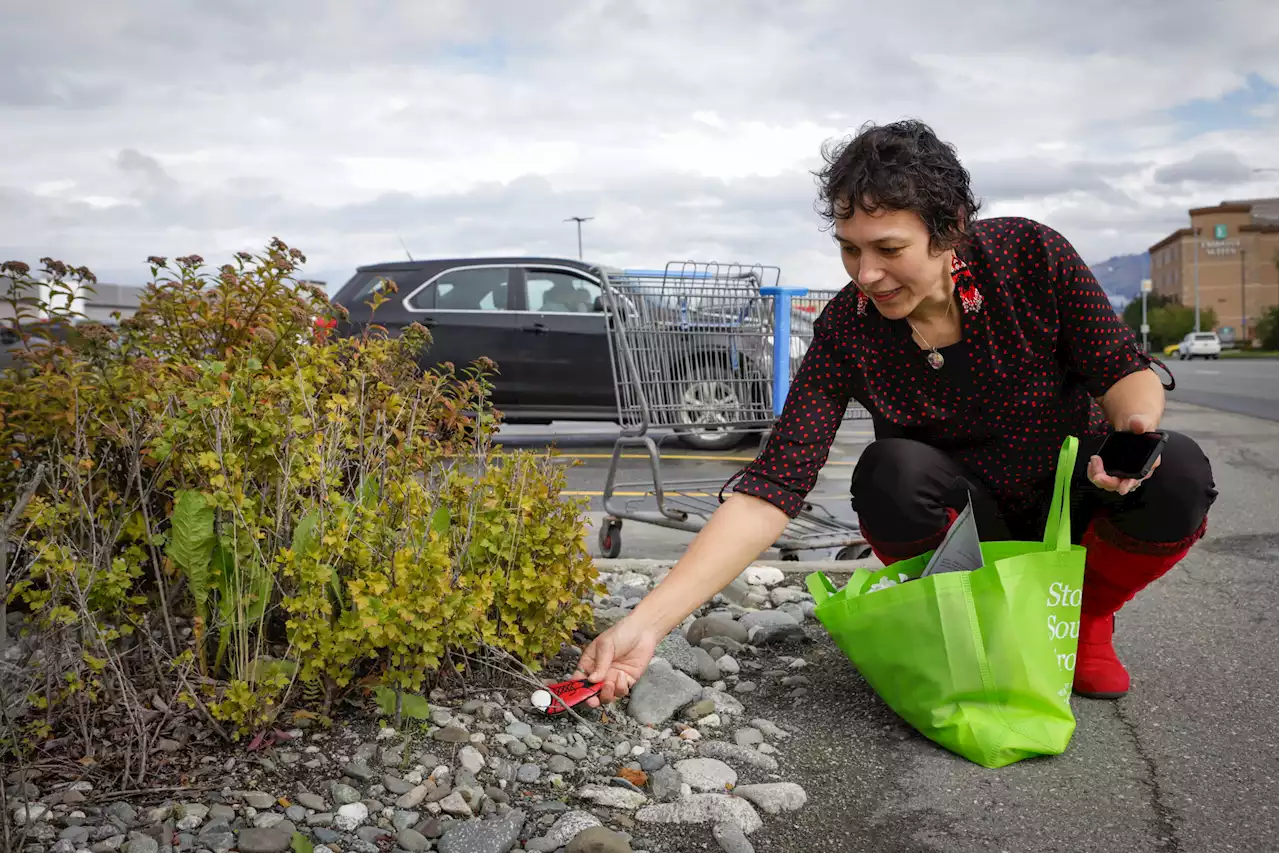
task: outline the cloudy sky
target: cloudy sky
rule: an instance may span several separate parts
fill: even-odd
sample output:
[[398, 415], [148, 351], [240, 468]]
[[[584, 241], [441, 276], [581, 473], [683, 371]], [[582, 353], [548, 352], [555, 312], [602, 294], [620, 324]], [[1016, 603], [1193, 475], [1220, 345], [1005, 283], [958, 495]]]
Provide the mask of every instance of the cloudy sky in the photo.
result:
[[1188, 207], [1277, 192], [1277, 156], [1277, 5], [1275, 0], [1168, 0], [875, 3], [832, 0], [461, 0], [303, 0], [184, 2], [150, 0], [6, 0], [0, 7], [0, 259], [36, 260], [44, 254], [92, 267], [103, 280], [142, 283], [147, 255], [198, 253], [214, 262], [278, 236], [309, 255], [308, 274], [338, 286], [357, 264], [404, 258], [401, 240], [416, 257], [485, 253], [577, 255], [572, 215], [595, 217], [583, 227], [587, 258], [615, 265], [653, 267], [675, 258], [779, 264], [787, 281], [821, 287], [844, 284], [837, 254], [814, 209], [814, 177], [823, 141], [843, 137], [865, 122], [920, 117], [957, 146], [989, 215], [1031, 215], [1065, 232], [1089, 262], [1142, 250], [1184, 221]]

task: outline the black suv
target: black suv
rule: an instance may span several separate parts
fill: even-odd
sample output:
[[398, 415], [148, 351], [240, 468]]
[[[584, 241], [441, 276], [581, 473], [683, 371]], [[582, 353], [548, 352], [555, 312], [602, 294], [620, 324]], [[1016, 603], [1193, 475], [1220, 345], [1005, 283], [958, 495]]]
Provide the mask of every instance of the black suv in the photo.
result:
[[[397, 292], [377, 310], [375, 320], [394, 336], [416, 321], [430, 329], [434, 343], [424, 355], [424, 366], [449, 362], [461, 367], [484, 355], [497, 363], [499, 372], [494, 378], [493, 401], [511, 423], [548, 423], [554, 420], [617, 422], [619, 417], [600, 269], [582, 261], [558, 258], [471, 258], [384, 263], [362, 266], [332, 299], [349, 311], [349, 320], [337, 326], [338, 335], [358, 333], [370, 320], [369, 300], [384, 278], [395, 281]], [[680, 440], [694, 449], [719, 450], [736, 446], [746, 438], [708, 425], [680, 433]]]

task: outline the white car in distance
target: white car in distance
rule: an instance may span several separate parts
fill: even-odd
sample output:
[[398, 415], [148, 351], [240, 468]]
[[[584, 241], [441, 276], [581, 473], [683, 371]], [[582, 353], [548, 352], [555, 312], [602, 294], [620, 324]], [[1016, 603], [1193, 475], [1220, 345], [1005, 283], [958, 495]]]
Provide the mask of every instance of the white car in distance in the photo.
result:
[[1222, 351], [1222, 344], [1218, 335], [1214, 332], [1192, 332], [1187, 334], [1179, 345], [1178, 356], [1180, 360], [1184, 360], [1196, 358], [1218, 359]]

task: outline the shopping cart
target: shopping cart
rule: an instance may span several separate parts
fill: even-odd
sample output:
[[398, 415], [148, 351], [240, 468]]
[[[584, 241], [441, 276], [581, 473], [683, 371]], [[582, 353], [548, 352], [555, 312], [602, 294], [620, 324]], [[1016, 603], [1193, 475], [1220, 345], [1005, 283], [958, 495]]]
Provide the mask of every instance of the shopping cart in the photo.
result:
[[[812, 341], [814, 333], [814, 322], [821, 314], [827, 304], [839, 294], [841, 290], [803, 288], [794, 290], [789, 294], [791, 331], [793, 344], [791, 348], [790, 378], [794, 379], [802, 358]], [[868, 420], [872, 417], [865, 408], [855, 401], [851, 401], [845, 415], [846, 420]]]
[[[725, 479], [664, 479], [659, 442], [692, 432], [732, 448], [742, 442], [744, 434], [758, 434], [762, 443], [780, 411], [802, 340], [789, 334], [791, 289], [779, 288], [780, 271], [775, 267], [675, 261], [661, 271], [598, 271], [604, 288], [611, 356], [622, 433], [615, 443], [604, 489], [605, 517], [598, 532], [600, 552], [611, 559], [621, 553], [623, 520], [632, 520], [697, 533], [720, 505]], [[807, 504], [775, 543], [783, 559], [798, 559], [799, 551], [839, 549], [838, 559], [857, 559], [869, 551], [856, 524], [834, 517], [826, 508]], [[651, 478], [637, 483], [617, 482], [626, 449], [643, 447]]]

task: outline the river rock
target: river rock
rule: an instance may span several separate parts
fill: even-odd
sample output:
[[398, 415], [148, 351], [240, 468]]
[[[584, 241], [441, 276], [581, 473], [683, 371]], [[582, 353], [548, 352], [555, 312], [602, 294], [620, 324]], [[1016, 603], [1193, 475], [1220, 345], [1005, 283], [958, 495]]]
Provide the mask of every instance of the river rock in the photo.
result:
[[772, 815], [799, 810], [807, 803], [807, 795], [799, 784], [788, 782], [741, 785], [733, 790], [736, 795], [744, 798], [763, 811]]
[[694, 647], [693, 653], [697, 668], [696, 676], [704, 682], [712, 683], [719, 680], [722, 674], [718, 666], [707, 650], [700, 647]]
[[690, 823], [734, 823], [745, 833], [750, 834], [758, 830], [763, 824], [755, 810], [747, 800], [725, 794], [704, 793], [692, 795], [674, 803], [652, 805], [640, 809], [636, 816], [641, 823], [685, 824]]
[[678, 631], [673, 631], [660, 642], [655, 651], [656, 656], [669, 662], [675, 668], [689, 675], [696, 675], [699, 670], [698, 661], [695, 651], [683, 634]]
[[631, 690], [628, 712], [632, 718], [644, 725], [657, 726], [667, 721], [682, 707], [700, 698], [703, 691], [698, 682], [672, 667], [670, 663], [662, 659], [654, 659], [644, 674]]
[[466, 771], [474, 776], [480, 773], [485, 766], [485, 758], [474, 746], [466, 746], [461, 749], [457, 756], [457, 760], [460, 766]]
[[731, 765], [744, 766], [769, 772], [777, 772], [778, 766], [777, 761], [752, 749], [721, 741], [707, 741], [700, 745], [698, 752], [701, 757], [718, 759]]
[[430, 848], [431, 842], [424, 836], [412, 828], [406, 828], [401, 830], [397, 833], [396, 840], [399, 847], [408, 853], [423, 853]]
[[292, 833], [276, 828], [248, 828], [240, 831], [237, 838], [237, 845], [240, 853], [283, 853], [291, 847]]
[[335, 782], [330, 787], [330, 796], [335, 805], [341, 806], [361, 801], [361, 793], [352, 787], [344, 784]]
[[369, 809], [364, 803], [360, 802], [346, 804], [340, 807], [334, 820], [334, 824], [339, 830], [351, 832], [366, 821], [369, 816]]
[[724, 615], [702, 616], [691, 624], [686, 636], [689, 643], [695, 646], [701, 645], [705, 639], [716, 637], [725, 637], [740, 643], [746, 643], [748, 638], [748, 629], [736, 622], [731, 617]]
[[750, 566], [743, 572], [742, 576], [749, 585], [771, 587], [777, 586], [785, 582], [786, 576], [784, 572], [776, 567], [764, 566]]
[[586, 800], [600, 806], [623, 810], [633, 810], [645, 804], [648, 798], [642, 793], [619, 787], [604, 787], [593, 785], [587, 785], [579, 790], [577, 796], [581, 799]]
[[571, 811], [561, 816], [543, 838], [540, 845], [551, 851], [564, 847], [583, 832], [594, 827], [598, 827], [602, 825], [599, 819], [590, 813], [583, 811]]
[[508, 853], [518, 840], [525, 821], [525, 814], [522, 810], [516, 809], [499, 818], [484, 821], [469, 820], [451, 827], [440, 838], [437, 847], [439, 853]]
[[594, 827], [584, 831], [572, 840], [565, 848], [565, 853], [632, 853], [632, 848], [624, 836], [602, 827]]
[[754, 848], [743, 831], [737, 824], [730, 822], [718, 822], [713, 829], [713, 837], [719, 845], [723, 853], [754, 853]]
[[737, 773], [733, 768], [718, 759], [708, 758], [693, 758], [676, 762], [675, 767], [683, 782], [696, 791], [709, 792], [723, 792], [737, 782]]

